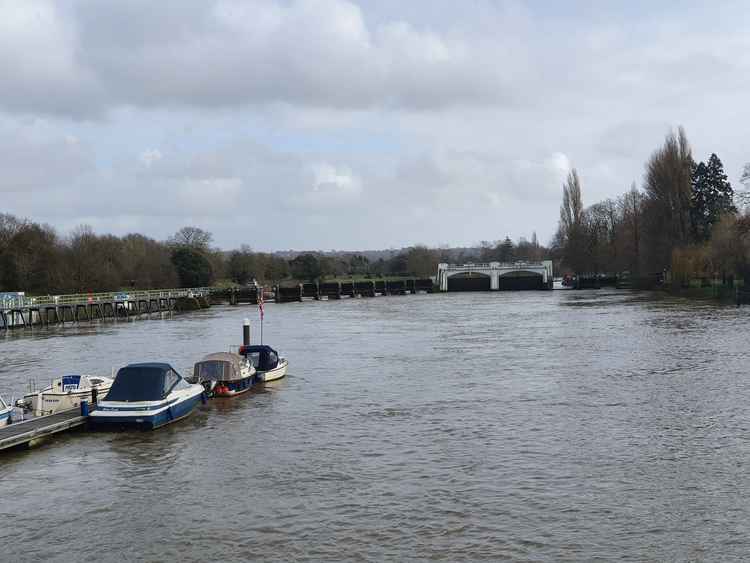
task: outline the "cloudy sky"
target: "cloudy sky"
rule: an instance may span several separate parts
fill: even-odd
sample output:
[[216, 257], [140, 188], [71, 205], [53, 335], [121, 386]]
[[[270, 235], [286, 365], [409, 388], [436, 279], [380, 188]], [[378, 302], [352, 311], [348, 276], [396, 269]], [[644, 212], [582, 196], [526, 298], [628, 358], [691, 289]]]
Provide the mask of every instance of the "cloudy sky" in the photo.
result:
[[246, 243], [257, 249], [377, 249], [415, 244], [460, 245], [537, 233], [544, 243], [556, 228], [562, 181], [571, 166], [577, 167], [583, 180], [585, 204], [618, 195], [642, 178], [644, 161], [672, 126], [684, 125], [698, 160], [716, 151], [735, 185], [750, 154], [750, 36], [746, 2], [520, 2], [496, 0], [186, 0], [72, 1], [0, 0], [0, 210], [52, 224], [63, 233], [84, 222], [99, 232], [141, 232], [161, 240], [187, 223], [213, 231], [216, 244], [227, 249]]

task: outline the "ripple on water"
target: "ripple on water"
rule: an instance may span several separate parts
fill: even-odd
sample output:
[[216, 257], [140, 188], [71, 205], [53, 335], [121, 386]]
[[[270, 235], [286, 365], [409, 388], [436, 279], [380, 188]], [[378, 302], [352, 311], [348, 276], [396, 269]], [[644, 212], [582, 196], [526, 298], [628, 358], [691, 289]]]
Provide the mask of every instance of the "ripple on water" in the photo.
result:
[[[292, 361], [288, 379], [232, 401], [212, 401], [186, 420], [153, 433], [74, 433], [29, 452], [12, 453], [0, 459], [0, 515], [8, 525], [0, 528], [0, 545], [7, 560], [69, 561], [69, 553], [91, 553], [98, 561], [395, 560], [673, 560], [742, 558], [749, 549], [747, 534], [750, 451], [747, 447], [745, 337], [749, 323], [746, 311], [622, 291], [433, 295], [268, 306], [263, 335]], [[235, 344], [247, 309], [218, 307], [192, 315], [35, 331], [31, 337], [8, 336], [1, 341], [0, 392], [18, 396], [30, 376], [43, 381], [63, 371], [105, 372], [134, 360], [166, 360], [185, 373], [200, 356]]]

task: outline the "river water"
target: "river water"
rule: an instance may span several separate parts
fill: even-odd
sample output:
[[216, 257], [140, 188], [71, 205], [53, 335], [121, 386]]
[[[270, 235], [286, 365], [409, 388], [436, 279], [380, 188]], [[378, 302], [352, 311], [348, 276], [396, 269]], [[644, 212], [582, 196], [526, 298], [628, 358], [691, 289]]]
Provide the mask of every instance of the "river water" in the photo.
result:
[[[265, 339], [290, 360], [290, 377], [240, 398], [210, 401], [186, 420], [150, 433], [68, 433], [28, 451], [5, 453], [0, 456], [0, 559], [10, 561], [296, 561], [663, 560], [742, 560], [750, 551], [750, 383], [747, 358], [750, 310], [662, 298], [647, 294], [603, 290], [423, 295], [266, 306]], [[201, 355], [239, 345], [243, 316], [258, 317], [254, 307], [215, 307], [209, 310], [148, 321], [122, 321], [13, 334], [0, 341], [0, 389], [6, 397], [22, 392], [29, 377], [41, 382], [64, 372], [110, 373], [111, 369], [134, 361], [164, 360], [186, 374]]]

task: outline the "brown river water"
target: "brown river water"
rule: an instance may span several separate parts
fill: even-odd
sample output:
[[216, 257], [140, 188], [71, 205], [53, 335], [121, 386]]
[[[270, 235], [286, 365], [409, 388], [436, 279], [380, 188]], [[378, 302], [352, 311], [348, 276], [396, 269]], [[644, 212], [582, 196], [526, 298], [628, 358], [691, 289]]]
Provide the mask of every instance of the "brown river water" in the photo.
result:
[[[441, 561], [740, 560], [750, 554], [750, 384], [748, 356], [750, 310], [635, 293], [604, 290], [423, 295], [266, 306], [265, 339], [291, 361], [288, 378], [239, 398], [210, 401], [185, 420], [152, 432], [68, 433], [28, 451], [0, 453], [0, 561]], [[185, 375], [202, 355], [240, 344], [242, 319], [250, 316], [258, 336], [255, 307], [224, 307], [159, 319], [61, 327], [0, 337], [0, 391], [7, 399], [22, 392], [29, 378], [44, 381], [64, 373], [88, 372], [106, 375], [130, 361], [168, 361]]]

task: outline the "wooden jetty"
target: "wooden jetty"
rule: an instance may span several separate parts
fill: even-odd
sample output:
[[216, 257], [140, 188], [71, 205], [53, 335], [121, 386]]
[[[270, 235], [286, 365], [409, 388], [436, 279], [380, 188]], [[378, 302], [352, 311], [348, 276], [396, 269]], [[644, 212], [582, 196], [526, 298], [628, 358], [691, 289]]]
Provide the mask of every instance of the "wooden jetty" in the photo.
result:
[[0, 301], [0, 329], [6, 330], [10, 329], [85, 321], [137, 317], [156, 313], [203, 308], [209, 304], [205, 300], [211, 293], [211, 288], [183, 288], [173, 289], [121, 292], [77, 294], [34, 297], [16, 297]]
[[33, 418], [25, 421], [15, 422], [0, 428], [0, 451], [11, 448], [27, 446], [33, 441], [84, 425], [89, 417], [81, 415], [81, 410], [77, 408], [71, 410], [45, 416]]

